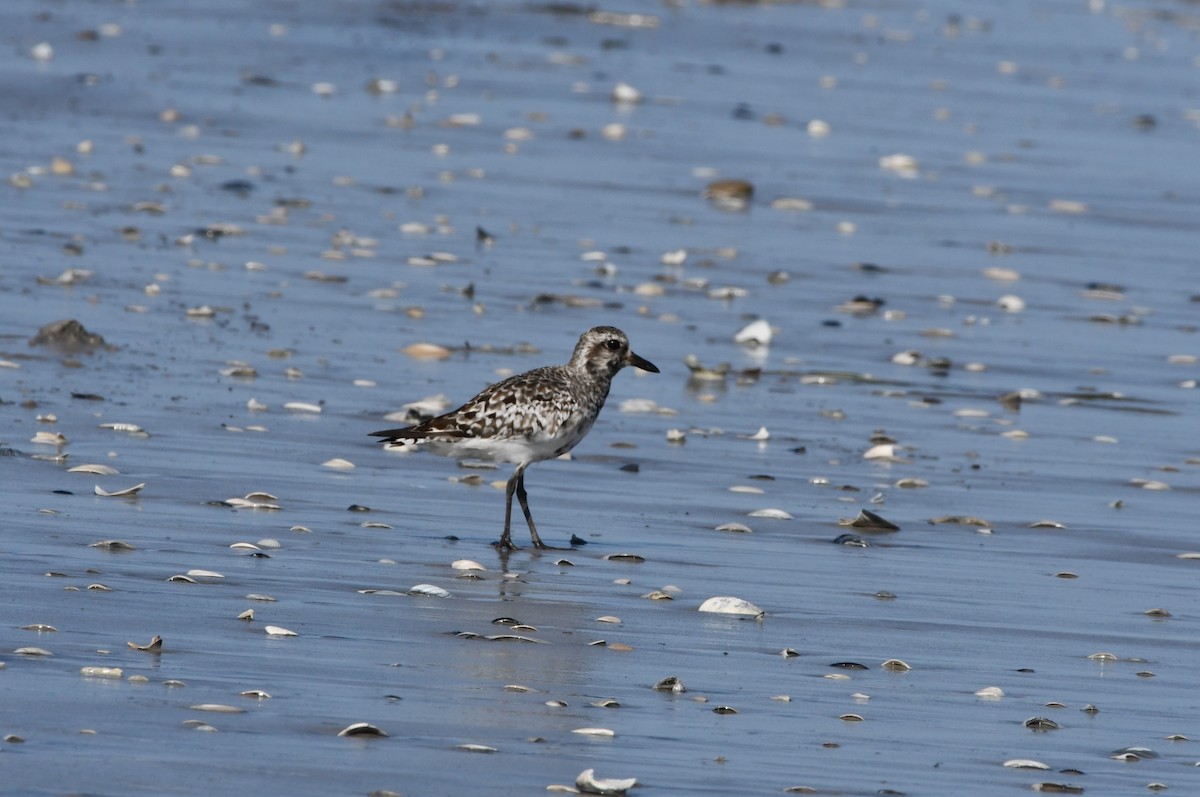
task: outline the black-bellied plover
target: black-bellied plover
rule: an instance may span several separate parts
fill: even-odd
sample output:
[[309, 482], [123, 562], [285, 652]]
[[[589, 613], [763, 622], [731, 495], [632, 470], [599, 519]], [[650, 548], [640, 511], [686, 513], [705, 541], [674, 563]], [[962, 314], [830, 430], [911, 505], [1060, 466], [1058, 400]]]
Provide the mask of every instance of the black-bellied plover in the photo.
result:
[[374, 432], [370, 435], [385, 438], [389, 446], [418, 446], [444, 456], [476, 458], [516, 464], [507, 486], [504, 530], [498, 545], [503, 549], [514, 549], [510, 530], [513, 494], [518, 497], [535, 547], [545, 548], [530, 513], [524, 482], [525, 469], [532, 463], [560, 456], [574, 448], [589, 432], [607, 398], [613, 376], [628, 364], [655, 374], [660, 369], [631, 351], [626, 334], [611, 326], [598, 326], [581, 335], [568, 364], [537, 368], [489, 386], [458, 409], [411, 427]]

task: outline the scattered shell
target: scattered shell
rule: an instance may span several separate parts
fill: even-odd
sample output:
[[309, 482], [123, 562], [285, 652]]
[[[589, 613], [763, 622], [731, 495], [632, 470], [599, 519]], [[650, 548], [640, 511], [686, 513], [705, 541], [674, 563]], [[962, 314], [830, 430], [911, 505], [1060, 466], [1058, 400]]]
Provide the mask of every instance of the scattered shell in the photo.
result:
[[226, 577], [222, 574], [215, 571], [200, 569], [191, 569], [185, 574], [192, 578], [223, 579]]
[[42, 430], [35, 433], [34, 437], [30, 438], [30, 442], [37, 444], [54, 445], [54, 446], [65, 445], [68, 441], [65, 435], [55, 432]]
[[882, 663], [881, 667], [886, 670], [904, 672], [912, 669], [910, 665], [903, 661], [898, 659], [888, 659]]
[[728, 596], [716, 596], [703, 601], [698, 610], [702, 612], [723, 614], [744, 615], [759, 617], [764, 616], [764, 611], [752, 603], [740, 598]]
[[999, 699], [1005, 696], [1005, 694], [1002, 688], [995, 686], [990, 686], [979, 689], [974, 694], [974, 695], [984, 699]]
[[426, 360], [431, 359], [440, 360], [449, 358], [452, 354], [451, 350], [443, 346], [431, 343], [413, 343], [401, 350], [401, 352], [414, 359], [422, 359]]
[[637, 778], [617, 779], [600, 779], [595, 777], [594, 769], [590, 768], [580, 773], [577, 777], [575, 783], [580, 792], [589, 794], [610, 795], [621, 795], [638, 784]]
[[1037, 731], [1047, 731], [1060, 729], [1061, 727], [1058, 723], [1048, 718], [1035, 716], [1024, 721], [1024, 727]]
[[236, 714], [245, 713], [246, 709], [226, 704], [210, 703], [203, 703], [190, 706], [191, 710], [210, 712], [215, 713]]
[[22, 630], [40, 633], [48, 633], [57, 632], [58, 629], [52, 625], [39, 623], [35, 623], [20, 627]]
[[613, 102], [624, 104], [635, 104], [640, 103], [644, 100], [644, 96], [641, 91], [629, 84], [624, 82], [618, 82], [614, 87], [611, 93], [611, 98]]
[[279, 626], [271, 625], [264, 626], [264, 631], [267, 635], [285, 637], [295, 637], [299, 635], [295, 632]]
[[262, 690], [256, 689], [249, 690], [244, 690], [238, 694], [243, 697], [260, 700], [266, 700], [271, 698], [270, 694]]
[[1004, 762], [1003, 766], [1009, 768], [1025, 769], [1050, 770], [1049, 766], [1041, 762], [1030, 759], [1011, 759]]
[[792, 515], [785, 511], [777, 508], [765, 508], [750, 512], [747, 516], [760, 518], [781, 519], [793, 519]]
[[29, 646], [27, 647], [22, 647], [14, 650], [14, 653], [18, 655], [36, 657], [52, 657], [54, 654], [44, 648]]
[[1065, 524], [1052, 520], [1044, 519], [1033, 522], [1029, 526], [1029, 528], [1046, 528], [1063, 529], [1067, 528]]
[[342, 737], [358, 736], [377, 737], [386, 737], [389, 735], [380, 728], [366, 722], [358, 722], [350, 725], [338, 732], [337, 736]]
[[92, 543], [87, 547], [103, 549], [110, 551], [130, 551], [135, 550], [135, 546], [123, 541], [122, 540], [103, 540]]
[[737, 714], [738, 712], [735, 708], [728, 706], [720, 705], [722, 706], [717, 706], [712, 709], [713, 713], [724, 715]]
[[128, 647], [137, 650], [157, 653], [162, 651], [163, 641], [161, 636], [155, 635], [149, 643], [142, 645], [132, 642], [127, 642]]
[[605, 728], [595, 727], [585, 727], [572, 730], [573, 733], [590, 736], [605, 737], [614, 737], [615, 733], [613, 730]]
[[651, 688], [657, 691], [664, 691], [679, 694], [687, 691], [682, 681], [678, 676], [672, 675], [658, 681]]
[[734, 335], [734, 341], [740, 344], [748, 344], [764, 346], [768, 346], [771, 342], [773, 334], [770, 324], [762, 318], [745, 326]]
[[322, 463], [322, 467], [342, 471], [350, 471], [355, 469], [356, 467], [353, 463], [348, 460], [341, 458], [333, 458]]
[[498, 752], [497, 748], [485, 745], [468, 743], [458, 745], [454, 748], [468, 752], [488, 754]]
[[743, 533], [751, 533], [752, 529], [747, 525], [740, 523], [726, 523], [716, 527], [715, 530], [720, 531]]
[[118, 475], [119, 471], [111, 466], [102, 464], [83, 464], [68, 469], [68, 473], [84, 473], [103, 476], [112, 475]]
[[116, 667], [94, 666], [85, 666], [80, 668], [80, 675], [86, 678], [119, 679], [123, 677], [123, 672], [122, 668]]
[[860, 722], [865, 721], [865, 718], [861, 715], [853, 713], [839, 715], [839, 719], [849, 722]]
[[487, 571], [486, 567], [476, 561], [467, 559], [462, 559], [451, 562], [452, 569], [462, 571]]
[[410, 588], [406, 593], [410, 595], [417, 595], [441, 598], [447, 598], [452, 597], [451, 593], [444, 589], [435, 585], [429, 584], [417, 584]]
[[284, 409], [291, 412], [317, 414], [321, 413], [323, 409], [320, 405], [306, 402], [293, 401], [283, 404]]
[[95, 495], [103, 497], [125, 497], [137, 495], [141, 490], [145, 488], [146, 483], [140, 483], [131, 487], [111, 492], [105, 490], [98, 485], [94, 486], [94, 491]]
[[596, 618], [596, 622], [608, 623], [613, 624], [620, 624], [621, 622], [620, 618], [616, 616], [610, 615], [607, 615]]
[[875, 531], [899, 531], [900, 527], [877, 514], [868, 510], [862, 509], [858, 516], [852, 519], [839, 520], [839, 525]]

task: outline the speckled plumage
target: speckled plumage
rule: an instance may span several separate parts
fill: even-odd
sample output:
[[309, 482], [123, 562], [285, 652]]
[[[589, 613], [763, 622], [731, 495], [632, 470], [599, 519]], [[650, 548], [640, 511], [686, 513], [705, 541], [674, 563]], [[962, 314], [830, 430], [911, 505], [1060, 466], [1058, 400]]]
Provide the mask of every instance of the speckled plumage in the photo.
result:
[[568, 363], [534, 369], [491, 385], [459, 408], [412, 427], [375, 432], [371, 435], [385, 438], [390, 445], [417, 446], [445, 456], [478, 458], [513, 463], [517, 466], [507, 485], [505, 526], [499, 546], [512, 549], [510, 530], [512, 495], [517, 494], [536, 547], [545, 547], [538, 535], [528, 508], [523, 475], [528, 464], [562, 455], [576, 446], [588, 433], [605, 402], [613, 376], [628, 364], [657, 374], [658, 368], [631, 351], [625, 334], [612, 326], [595, 327], [581, 336]]

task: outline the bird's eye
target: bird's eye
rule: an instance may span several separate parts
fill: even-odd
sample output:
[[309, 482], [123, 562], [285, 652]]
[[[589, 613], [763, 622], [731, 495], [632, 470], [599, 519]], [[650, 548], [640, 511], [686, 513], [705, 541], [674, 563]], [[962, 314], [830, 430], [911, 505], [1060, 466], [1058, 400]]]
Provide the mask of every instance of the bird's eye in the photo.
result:
[[616, 351], [620, 350], [622, 345], [620, 341], [616, 339], [608, 339], [605, 344], [606, 348], [611, 351]]

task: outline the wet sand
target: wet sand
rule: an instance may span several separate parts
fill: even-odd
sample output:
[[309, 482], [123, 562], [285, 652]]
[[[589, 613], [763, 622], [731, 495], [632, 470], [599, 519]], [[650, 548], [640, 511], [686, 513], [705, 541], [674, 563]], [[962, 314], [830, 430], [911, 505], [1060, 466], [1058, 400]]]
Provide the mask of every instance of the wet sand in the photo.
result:
[[[0, 9], [11, 52], [0, 73], [10, 109], [0, 120], [4, 218], [0, 238], [0, 495], [6, 508], [0, 687], [6, 786], [13, 794], [535, 794], [593, 767], [599, 777], [637, 777], [637, 794], [774, 794], [803, 785], [823, 794], [1027, 792], [1034, 783], [1063, 783], [1097, 795], [1194, 788], [1196, 594], [1194, 517], [1198, 484], [1196, 182], [1189, 170], [1196, 134], [1196, 11], [1185, 4], [1016, 3], [980, 11], [948, 4], [680, 4], [647, 10], [523, 4], [70, 4], [14, 1]], [[386, 453], [367, 437], [405, 404], [442, 393], [452, 407], [504, 374], [565, 360], [580, 331], [613, 323], [662, 374], [620, 373], [601, 419], [570, 461], [533, 465], [527, 487], [543, 538], [573, 550], [497, 554], [507, 470], [471, 471], [434, 456]], [[43, 325], [74, 318], [109, 344], [87, 353], [28, 344]], [[712, 595], [744, 597], [766, 611], [759, 620], [696, 611]], [[714, 180], [748, 180], [754, 193], [741, 207], [702, 198]], [[775, 330], [769, 347], [737, 345], [733, 335], [759, 317]], [[839, 526], [865, 508], [900, 526], [898, 533]], [[253, 490], [272, 494], [277, 510], [228, 505]], [[381, 727], [387, 738], [336, 736], [356, 721]], [[451, 349], [441, 361], [404, 353], [419, 342]], [[650, 689], [673, 674], [688, 688], [680, 695]], [[470, 580], [450, 564], [465, 558], [487, 567]], [[640, 103], [613, 102], [618, 82], [638, 90]], [[448, 599], [405, 593], [424, 583], [450, 591]], [[115, 476], [68, 471], [85, 463], [116, 467]], [[1047, 771], [1003, 766], [1012, 759], [1037, 759]], [[1031, 717], [1051, 718], [1060, 730], [1029, 730]], [[121, 668], [112, 678], [81, 675], [85, 667]], [[724, 376], [692, 374], [685, 356]], [[832, 544], [849, 532], [869, 547]]]

